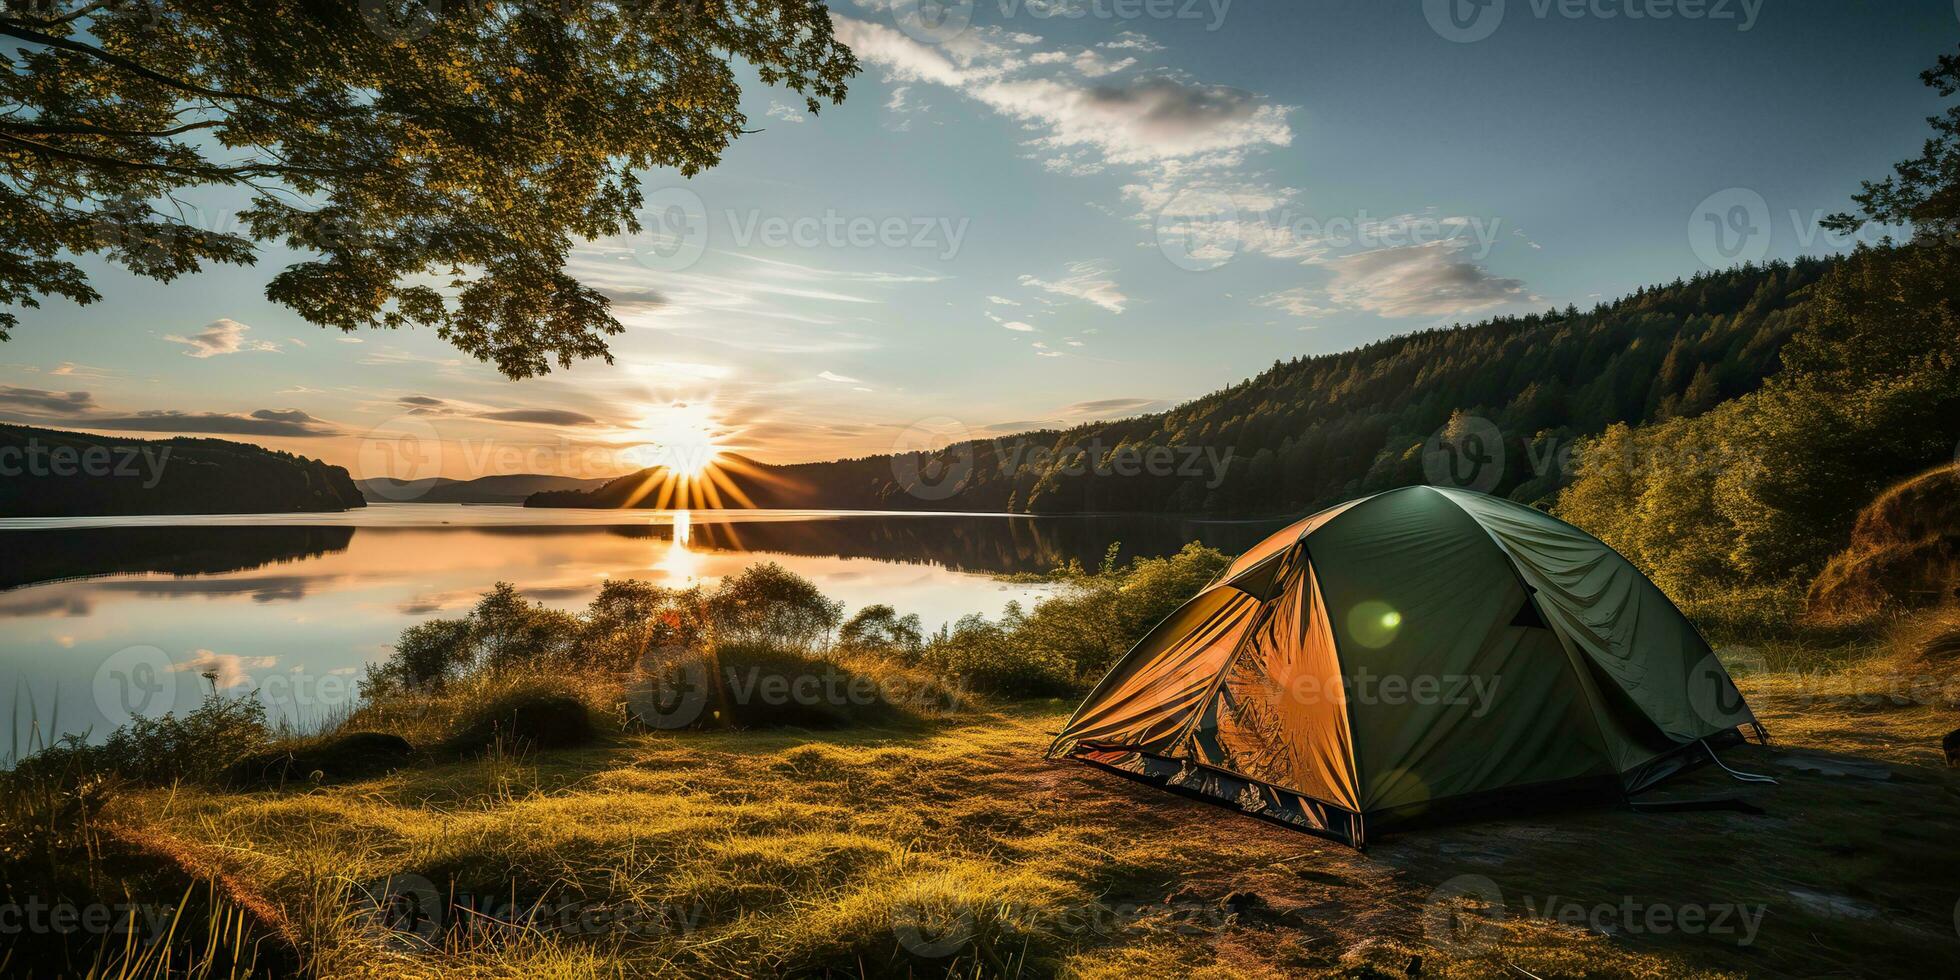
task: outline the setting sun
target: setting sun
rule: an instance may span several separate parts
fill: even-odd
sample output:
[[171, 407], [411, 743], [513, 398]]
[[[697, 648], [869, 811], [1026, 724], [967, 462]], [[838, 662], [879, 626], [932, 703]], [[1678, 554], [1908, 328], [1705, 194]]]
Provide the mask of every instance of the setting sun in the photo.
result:
[[630, 444], [624, 456], [645, 470], [641, 484], [623, 505], [663, 510], [712, 509], [757, 506], [735, 477], [739, 473], [748, 483], [770, 479], [767, 473], [729, 451], [738, 433], [724, 424], [710, 401], [677, 401], [645, 407], [637, 422], [623, 434]]
[[676, 402], [671, 404], [652, 407], [637, 423], [630, 435], [641, 443], [629, 452], [635, 461], [646, 467], [663, 467], [678, 477], [699, 478], [712, 467], [722, 452], [722, 440], [725, 434], [708, 405], [698, 403]]

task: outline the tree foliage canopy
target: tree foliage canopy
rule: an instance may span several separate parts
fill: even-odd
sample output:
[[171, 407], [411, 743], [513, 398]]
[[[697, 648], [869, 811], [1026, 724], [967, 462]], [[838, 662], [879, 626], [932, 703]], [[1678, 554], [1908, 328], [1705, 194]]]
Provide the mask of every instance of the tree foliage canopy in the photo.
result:
[[[1954, 459], [1960, 432], [1960, 240], [1952, 235], [1956, 203], [1960, 203], [1960, 105], [1931, 120], [1935, 133], [1919, 158], [1899, 164], [1892, 179], [1866, 185], [1856, 199], [1863, 216], [1831, 219], [1849, 229], [1867, 220], [1914, 225], [1911, 241], [1858, 248], [1806, 289], [1796, 329], [1781, 349], [1781, 368], [1760, 387], [1705, 414], [1637, 427], [1616, 426], [1580, 447], [1580, 477], [1559, 497], [1558, 512], [1619, 548], [1678, 598], [1715, 593], [1736, 585], [1802, 586], [1849, 537], [1857, 512], [1893, 483]], [[1949, 55], [1923, 77], [1946, 97], [1960, 94], [1960, 59]]]
[[[100, 252], [145, 277], [168, 281], [212, 263], [252, 264], [258, 243], [277, 243], [314, 256], [274, 275], [266, 295], [320, 325], [344, 330], [424, 326], [513, 379], [534, 376], [584, 357], [610, 358], [605, 338], [622, 330], [605, 297], [565, 272], [574, 240], [641, 231], [639, 169], [672, 168], [687, 176], [713, 165], [746, 125], [733, 60], [745, 62], [763, 82], [802, 93], [811, 112], [842, 98], [857, 62], [835, 38], [820, 0], [359, 0], [8, 0], [0, 19], [12, 69], [0, 86], [0, 302], [33, 308], [47, 294], [87, 304], [100, 297], [72, 256]], [[185, 218], [181, 193], [209, 186], [243, 188], [251, 196], [235, 230], [201, 228]], [[17, 315], [0, 311], [0, 340], [17, 326]]]

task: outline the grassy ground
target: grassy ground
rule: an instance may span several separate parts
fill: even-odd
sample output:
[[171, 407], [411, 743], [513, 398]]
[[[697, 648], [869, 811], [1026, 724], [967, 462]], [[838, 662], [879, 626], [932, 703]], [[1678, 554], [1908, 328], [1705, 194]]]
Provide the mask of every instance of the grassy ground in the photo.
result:
[[1851, 659], [1821, 674], [1769, 668], [1773, 656], [1745, 650], [1741, 685], [1778, 740], [1729, 752], [1730, 765], [1779, 777], [1781, 786], [1745, 786], [1709, 769], [1669, 786], [1667, 796], [1740, 795], [1767, 812], [1639, 814], [1603, 808], [1411, 832], [1358, 852], [1040, 754], [1069, 705], [1030, 702], [901, 729], [616, 735], [594, 748], [516, 757], [494, 753], [350, 785], [233, 794], [158, 790], [117, 796], [100, 815], [122, 835], [222, 872], [243, 899], [272, 906], [320, 975], [410, 977], [688, 975], [1077, 975], [1086, 977], [1348, 975], [1446, 976], [1902, 975], [1960, 969], [1960, 775], [1943, 768], [1938, 736], [1960, 724], [1949, 700], [1891, 696]]

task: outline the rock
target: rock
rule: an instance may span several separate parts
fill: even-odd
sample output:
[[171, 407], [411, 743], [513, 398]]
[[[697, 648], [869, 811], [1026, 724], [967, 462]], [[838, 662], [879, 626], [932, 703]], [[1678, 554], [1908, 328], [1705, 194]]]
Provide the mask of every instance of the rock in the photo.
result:
[[1956, 729], [1945, 736], [1943, 740], [1943, 747], [1947, 766], [1960, 768], [1960, 729]]
[[373, 732], [352, 732], [331, 737], [318, 743], [291, 750], [280, 750], [258, 753], [239, 760], [226, 768], [222, 776], [224, 783], [236, 787], [268, 786], [300, 781], [322, 782], [365, 778], [382, 774], [408, 762], [414, 755], [413, 746], [397, 735]]

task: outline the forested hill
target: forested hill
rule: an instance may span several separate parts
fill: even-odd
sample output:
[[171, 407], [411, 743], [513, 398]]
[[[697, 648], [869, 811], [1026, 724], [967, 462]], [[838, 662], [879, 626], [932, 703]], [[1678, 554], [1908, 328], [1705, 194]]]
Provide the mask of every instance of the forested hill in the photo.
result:
[[[1460, 414], [1453, 435], [1480, 458], [1502, 462], [1488, 473], [1459, 472], [1456, 482], [1534, 502], [1550, 496], [1569, 475], [1563, 464], [1574, 438], [1598, 433], [1617, 421], [1635, 424], [1696, 415], [1755, 388], [1779, 367], [1779, 350], [1794, 328], [1804, 289], [1831, 267], [1831, 259], [1726, 270], [1647, 289], [1587, 312], [1569, 309], [1398, 336], [1346, 352], [1278, 362], [1258, 376], [1160, 414], [957, 444], [934, 454], [876, 457], [769, 468], [782, 481], [770, 504], [850, 509], [953, 510], [1053, 513], [1098, 511], [1282, 515], [1405, 484], [1425, 482], [1424, 444]], [[546, 506], [619, 506], [611, 498], [556, 494], [531, 501]], [[1476, 441], [1501, 437], [1503, 453]]]
[[314, 459], [240, 443], [208, 438], [139, 439], [0, 424], [0, 516], [83, 516], [338, 511], [366, 505], [346, 470]]

